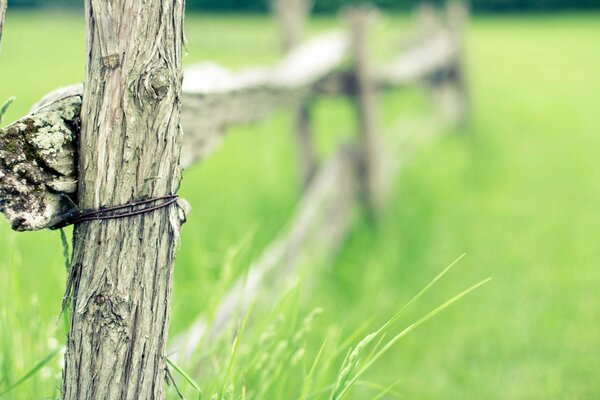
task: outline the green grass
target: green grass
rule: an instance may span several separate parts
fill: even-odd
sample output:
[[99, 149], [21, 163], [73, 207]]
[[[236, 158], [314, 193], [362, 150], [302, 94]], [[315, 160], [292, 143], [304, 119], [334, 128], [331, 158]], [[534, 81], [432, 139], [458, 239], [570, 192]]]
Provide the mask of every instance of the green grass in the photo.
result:
[[[465, 251], [468, 256], [389, 328], [382, 342], [374, 340], [361, 356], [362, 364], [397, 333], [481, 278], [493, 276], [493, 282], [442, 313], [388, 350], [359, 380], [348, 396], [353, 399], [386, 398], [446, 399], [587, 399], [600, 397], [600, 328], [599, 220], [597, 206], [600, 193], [599, 133], [600, 121], [600, 14], [487, 17], [473, 20], [468, 31], [468, 67], [474, 105], [472, 125], [464, 135], [448, 135], [418, 154], [402, 174], [389, 206], [375, 226], [359, 218], [334, 263], [310, 266], [310, 278], [267, 308], [258, 303], [240, 340], [235, 358], [231, 358], [231, 342], [222, 342], [206, 361], [203, 375], [182, 364], [207, 398], [218, 392], [239, 396], [245, 386], [247, 398], [293, 399], [306, 392], [310, 398], [329, 399], [347, 352], [391, 317], [450, 262]], [[181, 194], [195, 207], [185, 227], [176, 267], [172, 325], [172, 336], [186, 327], [197, 313], [213, 309], [221, 294], [273, 238], [292, 211], [298, 196], [289, 115], [283, 113], [251, 127], [237, 128], [209, 161], [186, 172]], [[12, 233], [3, 219], [0, 223], [0, 392], [17, 381], [64, 342], [63, 324], [58, 319], [65, 277], [60, 238], [58, 232]], [[55, 87], [84, 79], [84, 25], [78, 15], [8, 12], [0, 59], [0, 103], [9, 96], [18, 97], [5, 116], [4, 123], [23, 115], [35, 100]], [[191, 15], [187, 19], [188, 55], [185, 61], [215, 60], [233, 67], [275, 60], [278, 48], [275, 24], [261, 17], [218, 16], [202, 17]], [[316, 112], [320, 153], [325, 156], [354, 128], [351, 110], [343, 101], [323, 101]], [[61, 369], [57, 356], [4, 399], [37, 399], [52, 396]], [[424, 108], [422, 93], [415, 91], [385, 96], [386, 119]], [[396, 27], [407, 30], [406, 18], [394, 19], [379, 33], [393, 43]], [[197, 390], [173, 369], [173, 375], [187, 398], [198, 398]], [[335, 22], [323, 18], [310, 26], [314, 32]]]

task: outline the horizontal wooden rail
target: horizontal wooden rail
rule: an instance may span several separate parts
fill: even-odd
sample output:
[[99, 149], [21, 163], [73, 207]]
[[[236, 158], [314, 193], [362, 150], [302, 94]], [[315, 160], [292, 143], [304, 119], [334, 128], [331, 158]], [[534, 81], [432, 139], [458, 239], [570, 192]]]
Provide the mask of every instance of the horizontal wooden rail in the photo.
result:
[[[229, 292], [223, 297], [215, 313], [215, 317], [211, 322], [202, 316], [194, 322], [188, 330], [175, 338], [169, 352], [175, 360], [187, 361], [186, 355], [195, 353], [200, 345], [218, 337], [238, 316], [243, 315], [260, 294], [262, 298], [270, 298], [264, 293], [273, 290], [280, 291], [282, 287], [290, 287], [298, 277], [298, 270], [303, 261], [309, 258], [311, 263], [330, 257], [342, 241], [349, 227], [358, 185], [356, 148], [345, 146], [323, 165], [306, 190], [286, 228], [248, 269], [248, 273], [236, 281]], [[272, 292], [272, 297], [278, 295]]]
[[[249, 305], [262, 298], [268, 298], [271, 303], [297, 282], [300, 276], [313, 276], [310, 271], [301, 272], [300, 267], [322, 264], [325, 259], [335, 255], [352, 223], [353, 210], [359, 199], [364, 199], [365, 181], [365, 155], [378, 163], [371, 170], [368, 179], [375, 183], [376, 194], [384, 202], [388, 199], [401, 167], [427, 142], [460, 121], [448, 117], [443, 107], [434, 107], [438, 112], [425, 118], [402, 115], [387, 136], [378, 135], [376, 109], [368, 109], [377, 99], [365, 97], [365, 86], [361, 90], [356, 86], [372, 84], [380, 89], [402, 86], [425, 78], [434, 92], [440, 87], [455, 86], [456, 68], [460, 68], [460, 60], [456, 60], [459, 49], [459, 35], [438, 29], [435, 18], [429, 19], [427, 28], [433, 28], [421, 44], [410, 49], [390, 65], [369, 75], [367, 48], [362, 47], [366, 41], [364, 31], [368, 10], [352, 10], [346, 15], [354, 34], [354, 69], [330, 77], [327, 87], [333, 93], [340, 93], [353, 86], [359, 89], [351, 94], [360, 100], [356, 102], [363, 138], [353, 147], [339, 152], [319, 170], [307, 189], [285, 231], [268, 246], [256, 262], [251, 264], [246, 275], [238, 279], [223, 299], [210, 320], [205, 315], [200, 317], [185, 331], [174, 338], [169, 353], [171, 357], [195, 371], [198, 365], [193, 362], [210, 352], [214, 343], [233, 327], [248, 311]], [[368, 146], [364, 139], [369, 133], [374, 141]], [[304, 291], [310, 290], [310, 282], [304, 282]], [[461, 88], [455, 93], [460, 97], [465, 95]], [[464, 99], [452, 99], [459, 102]]]
[[[229, 126], [261, 120], [280, 108], [299, 107], [309, 98], [322, 94], [346, 94], [354, 89], [348, 83], [348, 70], [343, 68], [349, 56], [350, 44], [348, 35], [337, 31], [323, 34], [294, 50], [273, 68], [258, 68], [234, 73], [213, 64], [203, 64], [189, 68], [184, 76], [181, 120], [184, 131], [182, 157], [182, 165], [186, 167], [205, 158], [217, 148]], [[77, 174], [74, 157], [77, 138], [79, 134], [82, 85], [73, 85], [53, 92], [43, 98], [34, 108], [33, 112], [0, 131], [0, 209], [6, 216], [15, 230], [39, 230], [59, 224], [69, 217], [74, 208], [73, 196], [77, 190]], [[437, 36], [421, 42], [406, 50], [405, 55], [387, 68], [382, 68], [374, 77], [377, 87], [402, 86], [451, 65], [454, 53], [450, 37]], [[443, 57], [436, 56], [442, 48]]]
[[458, 45], [450, 31], [443, 30], [416, 46], [409, 48], [401, 54], [390, 64], [376, 71], [375, 80], [380, 88], [397, 88], [401, 86], [409, 85], [417, 82], [428, 76], [438, 73], [451, 65], [458, 49]]

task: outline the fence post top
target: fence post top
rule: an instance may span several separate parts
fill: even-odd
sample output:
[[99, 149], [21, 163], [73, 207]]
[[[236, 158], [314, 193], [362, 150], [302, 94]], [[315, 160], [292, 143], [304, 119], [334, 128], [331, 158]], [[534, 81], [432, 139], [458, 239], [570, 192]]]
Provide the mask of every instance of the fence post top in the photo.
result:
[[364, 25], [372, 23], [380, 17], [381, 13], [379, 9], [375, 5], [368, 3], [364, 3], [366, 4], [354, 5], [345, 7], [341, 10], [340, 14], [343, 20], [348, 24], [352, 26], [360, 25]]
[[451, 28], [455, 28], [459, 27], [465, 23], [468, 18], [470, 13], [468, 5], [466, 1], [460, 0], [452, 0], [447, 3], [446, 8], [446, 16], [449, 24]]

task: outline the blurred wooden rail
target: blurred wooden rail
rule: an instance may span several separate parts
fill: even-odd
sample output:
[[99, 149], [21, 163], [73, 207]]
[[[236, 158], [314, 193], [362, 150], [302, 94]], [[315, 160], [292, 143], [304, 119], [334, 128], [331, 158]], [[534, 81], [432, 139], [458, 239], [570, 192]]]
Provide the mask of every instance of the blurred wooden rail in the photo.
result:
[[[362, 199], [374, 215], [392, 182], [398, 164], [413, 153], [423, 141], [440, 131], [443, 124], [464, 122], [467, 112], [467, 100], [462, 63], [461, 31], [466, 13], [461, 3], [451, 2], [446, 12], [447, 21], [443, 22], [431, 8], [421, 8], [422, 31], [419, 39], [406, 48], [389, 65], [375, 66], [369, 54], [368, 32], [370, 11], [354, 10], [346, 14], [348, 30], [324, 33], [302, 45], [296, 45], [298, 32], [289, 35], [284, 58], [272, 68], [255, 68], [235, 73], [213, 64], [202, 64], [188, 68], [184, 74], [181, 122], [184, 130], [182, 164], [186, 167], [203, 160], [216, 150], [229, 127], [263, 119], [282, 108], [295, 110], [300, 150], [299, 161], [305, 191], [291, 220], [284, 231], [251, 267], [247, 277], [237, 282], [218, 308], [216, 318], [211, 325], [201, 317], [189, 331], [174, 340], [178, 356], [192, 355], [203, 339], [216, 335], [253, 300], [267, 283], [292, 281], [297, 267], [308, 254], [312, 259], [328, 257], [335, 252], [351, 223], [352, 211], [357, 199]], [[76, 147], [80, 120], [82, 85], [74, 85], [50, 93], [34, 106], [32, 113], [0, 130], [0, 207], [16, 230], [38, 230], [59, 224], [70, 216], [77, 191]], [[361, 139], [345, 146], [319, 168], [315, 164], [310, 128], [309, 101], [318, 96], [344, 96], [354, 99]], [[434, 101], [439, 102], [441, 117], [432, 117], [426, 126], [404, 125], [400, 134], [380, 135], [377, 101], [379, 91], [399, 88], [421, 82], [426, 83]]]
[[[229, 127], [262, 119], [282, 108], [296, 108], [311, 98], [321, 95], [348, 95], [353, 93], [352, 71], [344, 67], [351, 54], [349, 35], [341, 31], [326, 33], [295, 49], [273, 68], [256, 68], [235, 73], [213, 64], [203, 64], [187, 69], [184, 78], [181, 116], [184, 135], [182, 165], [186, 167], [204, 159], [217, 148]], [[32, 113], [4, 128], [3, 148], [23, 147], [27, 145], [29, 151], [23, 153], [20, 161], [15, 164], [14, 157], [0, 150], [0, 193], [3, 200], [2, 209], [15, 230], [39, 230], [61, 223], [69, 214], [72, 204], [67, 195], [75, 195], [77, 174], [73, 156], [80, 123], [79, 114], [81, 101], [82, 85], [74, 85], [50, 93], [34, 106]], [[452, 66], [458, 45], [448, 30], [441, 30], [433, 36], [425, 39], [409, 48], [392, 64], [373, 71], [373, 77], [378, 88], [395, 88], [411, 84]], [[48, 169], [36, 164], [48, 157], [45, 153], [51, 153], [52, 162], [71, 166], [65, 170]], [[50, 134], [55, 142], [49, 143], [46, 139]]]
[[[396, 88], [430, 79], [430, 89], [440, 86], [443, 94], [434, 93], [435, 100], [441, 101], [439, 113], [426, 119], [413, 119], [400, 117], [387, 136], [372, 132], [371, 154], [365, 152], [366, 136], [358, 143], [351, 143], [344, 146], [319, 169], [310, 181], [298, 206], [284, 230], [249, 268], [247, 275], [240, 277], [219, 303], [212, 320], [202, 315], [186, 330], [173, 339], [169, 351], [170, 357], [193, 368], [198, 368], [198, 349], [208, 354], [212, 342], [217, 339], [259, 299], [274, 298], [285, 288], [290, 288], [300, 277], [299, 267], [305, 263], [315, 264], [333, 257], [351, 225], [357, 199], [361, 197], [378, 196], [367, 204], [373, 208], [386, 198], [401, 167], [420, 147], [447, 128], [449, 124], [462, 124], [467, 115], [465, 82], [454, 82], [461, 74], [454, 69], [461, 67], [459, 33], [437, 27], [416, 44], [409, 48], [391, 64], [375, 71], [369, 70], [368, 64], [363, 66], [363, 79], [372, 79], [374, 89]], [[354, 59], [351, 69], [332, 73], [316, 89], [328, 93], [361, 96], [360, 90], [356, 90], [355, 69], [360, 60]], [[355, 41], [366, 40], [358, 30], [366, 28], [368, 17], [363, 11], [347, 17], [354, 33], [354, 57], [360, 52], [355, 48], [364, 44]], [[364, 100], [356, 103], [361, 121], [361, 130], [377, 129], [377, 115], [371, 110], [362, 109], [366, 104]], [[373, 157], [375, 176], [365, 177], [364, 157]], [[449, 9], [449, 14], [462, 19], [452, 26], [460, 30], [465, 11], [460, 9]], [[422, 8], [421, 19], [431, 23], [432, 9]], [[298, 166], [306, 171], [312, 166], [302, 164], [311, 161], [300, 154]], [[365, 179], [375, 180], [373, 190]], [[300, 131], [296, 135], [305, 135], [310, 132]], [[377, 101], [373, 98], [365, 101]]]

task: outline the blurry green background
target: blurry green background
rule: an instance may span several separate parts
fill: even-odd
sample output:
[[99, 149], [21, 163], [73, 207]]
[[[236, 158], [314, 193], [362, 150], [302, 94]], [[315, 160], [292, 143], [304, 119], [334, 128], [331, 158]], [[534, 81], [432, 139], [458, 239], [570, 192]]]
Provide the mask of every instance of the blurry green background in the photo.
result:
[[[327, 339], [310, 398], [327, 398], [348, 347], [386, 320], [450, 262], [465, 251], [468, 256], [393, 327], [395, 333], [470, 284], [490, 275], [494, 280], [400, 342], [361, 379], [349, 398], [370, 399], [395, 382], [383, 398], [441, 399], [592, 399], [600, 397], [600, 259], [598, 206], [600, 197], [600, 13], [475, 16], [468, 25], [466, 54], [473, 109], [471, 125], [465, 132], [451, 132], [423, 150], [408, 164], [378, 225], [358, 218], [342, 250], [330, 264], [306, 266], [310, 278], [281, 301], [255, 309], [251, 326], [244, 335], [232, 378], [235, 399], [244, 387], [271, 399], [296, 399], [322, 342]], [[175, 273], [172, 337], [185, 328], [199, 312], [210, 312], [231, 283], [282, 228], [298, 198], [290, 114], [284, 112], [251, 127], [235, 128], [216, 155], [185, 172], [181, 194], [195, 207], [184, 230]], [[65, 282], [64, 261], [58, 232], [13, 233], [4, 219], [0, 219], [0, 392], [64, 342], [64, 328], [58, 316]], [[59, 86], [84, 80], [85, 27], [80, 11], [18, 10], [9, 8], [0, 56], [0, 99], [17, 96], [4, 122], [23, 116], [38, 97]], [[210, 59], [231, 67], [273, 62], [280, 55], [277, 25], [266, 15], [187, 14], [188, 53], [185, 64]], [[355, 130], [351, 106], [341, 98], [317, 103], [315, 131], [323, 158]], [[60, 357], [55, 357], [34, 376], [2, 399], [51, 399], [60, 379]], [[385, 95], [382, 106], [386, 121], [432, 112], [419, 88]], [[377, 46], [391, 56], [413, 27], [406, 15], [387, 16], [376, 33]], [[211, 365], [210, 371], [192, 372], [209, 399], [223, 379], [230, 349], [228, 342], [200, 362]], [[297, 343], [289, 339], [316, 306], [323, 309]], [[338, 24], [334, 17], [313, 18], [310, 34]], [[191, 396], [194, 390], [176, 375], [183, 392]], [[278, 379], [265, 388], [265, 370]]]

